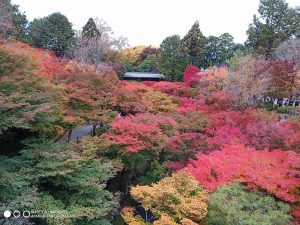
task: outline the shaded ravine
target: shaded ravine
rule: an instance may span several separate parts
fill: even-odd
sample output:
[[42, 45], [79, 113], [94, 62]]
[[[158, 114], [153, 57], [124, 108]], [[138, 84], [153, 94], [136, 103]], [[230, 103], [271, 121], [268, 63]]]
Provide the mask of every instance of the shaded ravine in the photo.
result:
[[[94, 129], [92, 124], [87, 124], [80, 127], [73, 129], [70, 131], [66, 132], [66, 133], [63, 137], [58, 140], [59, 143], [65, 143], [69, 141], [74, 141], [79, 140], [85, 136], [90, 135], [92, 134], [93, 130]], [[98, 125], [97, 128], [99, 127]]]
[[[126, 206], [132, 206], [136, 208], [137, 212], [142, 218], [146, 218], [148, 214], [152, 216], [150, 212], [146, 212], [130, 195], [129, 190], [131, 185], [137, 182], [132, 180], [132, 175], [131, 171], [123, 170], [117, 174], [117, 176], [113, 178], [108, 181], [106, 189], [114, 194], [119, 193], [120, 206], [118, 210], [116, 210], [113, 216], [113, 225], [123, 225], [124, 223], [122, 218], [120, 214], [120, 209]], [[70, 141], [75, 141], [79, 142], [82, 138], [88, 135], [92, 135], [95, 128], [92, 124], [87, 124], [82, 126], [65, 132], [62, 138], [58, 139], [57, 142], [62, 144], [66, 143]], [[99, 129], [99, 124], [95, 127]]]

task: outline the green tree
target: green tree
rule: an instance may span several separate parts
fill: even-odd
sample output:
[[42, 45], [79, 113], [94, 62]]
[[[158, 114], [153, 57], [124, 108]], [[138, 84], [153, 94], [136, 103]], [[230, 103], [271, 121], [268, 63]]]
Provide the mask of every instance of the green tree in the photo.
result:
[[97, 37], [101, 36], [101, 34], [94, 20], [92, 19], [94, 18], [89, 18], [88, 22], [85, 24], [82, 30], [82, 36], [85, 37], [89, 38], [93, 37]]
[[205, 36], [202, 33], [200, 29], [199, 23], [197, 20], [182, 40], [182, 43], [184, 51], [189, 55], [189, 63], [199, 67], [203, 67], [204, 63], [204, 47], [206, 40]]
[[68, 218], [58, 213], [56, 217], [43, 219], [48, 225], [73, 224], [91, 224], [96, 221], [107, 221], [112, 210], [116, 208], [118, 204], [112, 193], [105, 189], [107, 181], [114, 176], [123, 167], [119, 160], [110, 160], [99, 155], [96, 156], [95, 147], [87, 140], [82, 140], [80, 144], [72, 143], [64, 144], [54, 143], [45, 139], [40, 139], [34, 138], [26, 142], [27, 146], [20, 155], [11, 158], [0, 155], [0, 168], [3, 173], [0, 179], [0, 207], [22, 210], [44, 210], [48, 211], [59, 210], [72, 218]]
[[147, 46], [149, 47], [144, 48], [142, 52], [140, 53], [138, 58], [136, 62], [135, 61], [136, 65], [137, 65], [141, 63], [150, 55], [154, 55], [158, 56], [160, 52], [158, 51], [160, 50], [151, 46]]
[[70, 56], [69, 50], [74, 43], [74, 36], [75, 34], [72, 28], [71, 24], [68, 20], [66, 16], [65, 16], [60, 13], [54, 13], [46, 17], [39, 19], [34, 19], [29, 25], [28, 40], [35, 46], [41, 48], [48, 49], [54, 51], [57, 56]]
[[126, 62], [124, 63], [125, 69], [127, 72], [134, 72], [135, 70], [133, 65], [129, 62]]
[[140, 72], [158, 72], [158, 57], [154, 54], [150, 54], [136, 67], [136, 70]]
[[249, 191], [239, 184], [234, 184], [232, 185], [219, 188], [217, 191], [211, 194], [208, 200], [208, 214], [206, 221], [208, 225], [251, 225], [255, 224], [274, 225], [283, 225], [290, 224], [291, 220], [291, 216], [289, 213], [290, 209], [289, 205], [280, 201], [276, 201], [273, 197], [267, 195], [261, 192]]
[[217, 37], [213, 36], [209, 36], [207, 40], [204, 48], [205, 60], [205, 65], [206, 67], [215, 65], [219, 66], [223, 64], [224, 64], [225, 61], [233, 56], [235, 51], [235, 44], [233, 40], [233, 38], [229, 33], [225, 33]]
[[6, 138], [9, 140], [13, 137], [11, 131], [18, 133], [17, 131], [23, 131], [41, 133], [51, 136], [55, 136], [59, 130], [59, 126], [62, 121], [62, 114], [63, 94], [61, 90], [59, 90], [46, 79], [35, 74], [35, 65], [31, 64], [27, 58], [0, 50], [0, 123], [0, 150], [5, 149], [10, 150], [14, 149], [12, 145], [19, 142], [25, 134], [19, 133], [18, 141], [10, 142], [11, 146], [5, 146]]
[[258, 12], [259, 16], [254, 15], [252, 24], [250, 24], [248, 30], [247, 29], [248, 38], [246, 42], [246, 45], [252, 48], [254, 53], [259, 54], [264, 54], [267, 59], [272, 58], [272, 54], [275, 48], [279, 46], [280, 43], [296, 35], [299, 35], [300, 19], [300, 13], [299, 9], [290, 8], [285, 0], [261, 0], [259, 6]]
[[160, 66], [160, 70], [165, 76], [166, 74], [167, 79], [173, 81], [181, 81], [183, 77], [183, 72], [186, 67], [188, 64], [188, 55], [182, 51], [182, 47], [180, 38], [178, 35], [174, 35], [168, 37], [164, 39], [160, 46], [161, 51]]

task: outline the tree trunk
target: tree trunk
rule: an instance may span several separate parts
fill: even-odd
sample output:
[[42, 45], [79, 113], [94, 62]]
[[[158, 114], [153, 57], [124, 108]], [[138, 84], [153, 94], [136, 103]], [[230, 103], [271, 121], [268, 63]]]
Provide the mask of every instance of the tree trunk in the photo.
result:
[[92, 136], [95, 136], [96, 134], [96, 124], [93, 124]]
[[266, 51], [266, 56], [265, 54], [266, 60], [271, 60], [273, 58], [272, 55], [273, 45], [273, 41], [270, 37], [268, 40], [268, 45]]
[[72, 133], [72, 129], [70, 129], [68, 133], [68, 137], [67, 142], [69, 142], [71, 138]]

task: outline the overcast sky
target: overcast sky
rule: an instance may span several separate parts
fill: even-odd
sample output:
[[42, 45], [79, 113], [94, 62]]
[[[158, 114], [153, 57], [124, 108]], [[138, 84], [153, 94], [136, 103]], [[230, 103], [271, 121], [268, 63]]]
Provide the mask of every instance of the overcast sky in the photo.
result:
[[[231, 33], [237, 43], [243, 43], [246, 39], [246, 32], [247, 28], [258, 8], [259, 0], [83, 0], [12, 0], [13, 3], [20, 5], [21, 11], [25, 11], [29, 21], [34, 18], [43, 17], [54, 12], [60, 12], [68, 17], [69, 21], [73, 24], [74, 29], [80, 29], [87, 21], [89, 17], [98, 17], [108, 22], [117, 35], [121, 35], [127, 37], [131, 46], [140, 45], [140, 44], [158, 46], [164, 38], [170, 35], [177, 34], [183, 37], [188, 31], [194, 22], [198, 20], [200, 24], [200, 28], [205, 36], [213, 35], [217, 36], [225, 32]], [[300, 5], [298, 0], [287, 0], [290, 6]]]

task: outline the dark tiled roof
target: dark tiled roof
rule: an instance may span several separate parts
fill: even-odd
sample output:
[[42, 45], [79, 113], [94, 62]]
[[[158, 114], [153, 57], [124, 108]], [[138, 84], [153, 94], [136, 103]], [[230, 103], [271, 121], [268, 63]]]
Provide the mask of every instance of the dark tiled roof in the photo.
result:
[[152, 78], [161, 79], [165, 79], [165, 76], [163, 74], [157, 73], [151, 73], [135, 72], [126, 72], [123, 77], [126, 78]]

